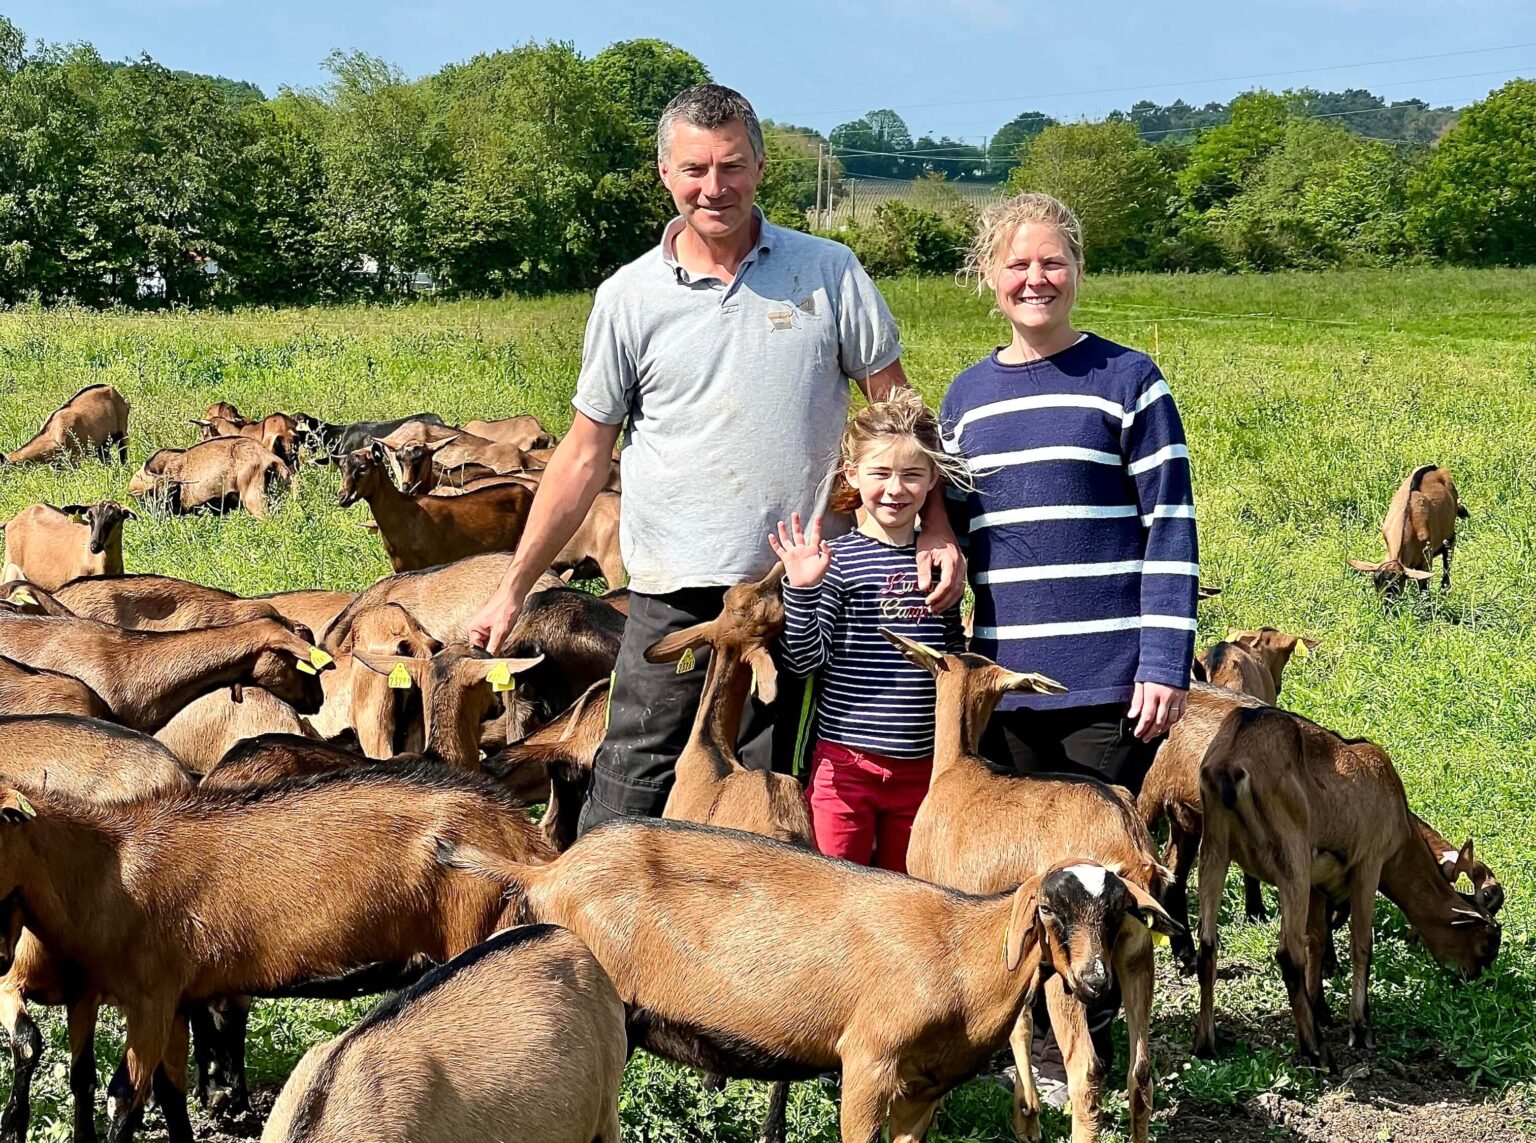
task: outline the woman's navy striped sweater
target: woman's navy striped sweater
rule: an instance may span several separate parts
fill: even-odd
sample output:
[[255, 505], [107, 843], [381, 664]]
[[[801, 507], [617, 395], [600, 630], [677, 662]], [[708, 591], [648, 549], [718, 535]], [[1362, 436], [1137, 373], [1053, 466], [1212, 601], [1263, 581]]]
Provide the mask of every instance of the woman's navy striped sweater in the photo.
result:
[[1004, 695], [1000, 707], [1060, 708], [1130, 701], [1136, 681], [1187, 688], [1193, 649], [1199, 567], [1189, 461], [1182, 426], [1168, 385], [1147, 355], [1088, 333], [1070, 348], [1044, 359], [1017, 365], [1002, 364], [994, 354], [958, 375], [940, 405], [946, 449], [968, 461], [976, 487], [969, 494], [950, 489], [956, 533], [967, 543], [971, 583], [977, 595], [973, 649], [1014, 670], [1043, 672], [1069, 688], [1061, 695]]

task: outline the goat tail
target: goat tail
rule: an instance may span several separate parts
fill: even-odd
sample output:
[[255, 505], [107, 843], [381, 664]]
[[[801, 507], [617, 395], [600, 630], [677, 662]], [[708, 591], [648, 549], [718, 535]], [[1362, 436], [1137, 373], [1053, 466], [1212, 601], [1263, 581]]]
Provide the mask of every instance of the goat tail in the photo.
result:
[[525, 889], [536, 867], [519, 863], [477, 847], [457, 844], [441, 836], [435, 837], [437, 862], [445, 868], [466, 872], [520, 891]]
[[[1211, 779], [1218, 793], [1222, 805], [1229, 811], [1235, 811], [1238, 805], [1240, 789], [1247, 785], [1248, 773], [1244, 767], [1230, 759], [1222, 759], [1211, 764]], [[1246, 791], [1251, 801], [1251, 792]]]
[[1469, 513], [1465, 505], [1458, 503], [1455, 514], [1458, 519], [1465, 519], [1469, 518]]

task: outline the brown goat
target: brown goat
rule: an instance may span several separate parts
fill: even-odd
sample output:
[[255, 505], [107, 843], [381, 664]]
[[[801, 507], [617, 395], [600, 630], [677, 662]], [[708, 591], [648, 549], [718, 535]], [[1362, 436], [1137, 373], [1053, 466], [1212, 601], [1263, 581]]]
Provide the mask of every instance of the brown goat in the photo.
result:
[[391, 603], [360, 616], [351, 655], [342, 659], [339, 669], [349, 672], [349, 720], [365, 757], [379, 759], [391, 757], [399, 750], [423, 750], [426, 732], [423, 708], [408, 679], [390, 678], [391, 667], [382, 674], [370, 669], [364, 656], [377, 656], [380, 660], [423, 657], [428, 660], [441, 646], [416, 621], [402, 605]]
[[[0, 719], [0, 750], [6, 758], [5, 779], [79, 798], [110, 801], [190, 790], [194, 780], [170, 752], [146, 736], [89, 718], [52, 717]], [[27, 1003], [67, 1006], [72, 1055], [69, 1080], [74, 1097], [75, 1141], [95, 1139], [94, 1112], [96, 1077], [94, 1045], [88, 1031], [93, 1028], [100, 998], [71, 964], [52, 956], [32, 932], [26, 931], [14, 940], [15, 955], [0, 983], [0, 1022], [10, 1037], [14, 1067], [10, 1094], [2, 1118], [7, 1136], [21, 1140], [27, 1138], [32, 1080], [42, 1056], [43, 1040], [27, 1009]]]
[[47, 418], [38, 433], [29, 441], [14, 451], [0, 454], [3, 464], [46, 463], [60, 457], [77, 458], [93, 450], [103, 462], [110, 460], [115, 449], [119, 463], [127, 463], [126, 435], [130, 405], [115, 388], [103, 383], [84, 387]]
[[1378, 588], [1401, 586], [1405, 578], [1417, 581], [1422, 592], [1427, 589], [1432, 561], [1438, 555], [1442, 560], [1441, 588], [1450, 587], [1450, 565], [1455, 539], [1456, 520], [1468, 516], [1466, 508], [1460, 504], [1455, 486], [1447, 469], [1434, 465], [1423, 465], [1414, 470], [1394, 494], [1381, 528], [1388, 556], [1384, 562], [1373, 564], [1353, 559], [1347, 561], [1352, 568], [1371, 575]]
[[231, 437], [242, 437], [256, 441], [271, 451], [290, 466], [296, 468], [299, 460], [297, 421], [295, 417], [282, 413], [274, 413], [255, 421], [248, 421], [243, 418], [228, 418], [211, 412], [206, 419], [193, 419], [189, 422], [200, 428], [200, 441]]
[[252, 596], [250, 600], [269, 604], [285, 619], [318, 635], [325, 630], [340, 612], [356, 597], [356, 593], [324, 589], [299, 589]]
[[7, 580], [23, 578], [51, 591], [77, 576], [108, 573], [121, 574], [123, 570], [122, 543], [124, 521], [137, 518], [133, 512], [110, 500], [88, 505], [70, 505], [58, 508], [43, 504], [30, 504], [4, 525], [6, 551], [4, 576]]
[[[276, 620], [258, 619], [225, 627], [183, 632], [134, 632], [86, 619], [0, 615], [0, 654], [38, 668], [63, 671], [80, 679], [106, 702], [119, 722], [149, 734], [159, 729], [194, 699], [221, 686], [258, 685], [293, 705], [301, 714], [318, 711], [323, 696], [311, 662], [327, 663], [307, 640]], [[296, 664], [301, 662], [310, 670], [301, 673]]]
[[726, 590], [718, 618], [666, 636], [644, 651], [650, 663], [676, 662], [685, 652], [709, 646], [711, 650], [695, 722], [676, 765], [674, 781], [662, 815], [669, 819], [737, 829], [814, 849], [810, 820], [802, 786], [793, 776], [744, 768], [736, 754], [740, 723], [750, 692], [771, 703], [777, 690], [777, 669], [769, 651], [783, 626], [782, 565], [776, 565], [763, 580], [738, 584]]
[[491, 420], [472, 420], [463, 426], [464, 432], [493, 441], [513, 445], [522, 450], [552, 448], [558, 443], [558, 438], [544, 429], [542, 424], [536, 416], [526, 414], [506, 418]]
[[57, 671], [40, 669], [0, 656], [0, 715], [67, 714], [99, 719], [112, 719], [111, 709], [96, 692], [72, 675]]
[[67, 582], [54, 593], [54, 598], [75, 616], [137, 631], [184, 631], [207, 627], [219, 627], [260, 618], [285, 619], [270, 602], [241, 599], [232, 593], [172, 577], [149, 574], [83, 576]]
[[[186, 1026], [177, 1012], [188, 1000], [265, 991], [318, 975], [336, 975], [368, 963], [401, 963], [420, 956], [446, 961], [492, 934], [507, 907], [493, 885], [444, 870], [433, 854], [444, 842], [488, 849], [505, 861], [541, 861], [551, 856], [539, 835], [491, 783], [437, 768], [373, 766], [252, 789], [204, 790], [98, 806], [33, 788], [0, 794], [0, 900], [13, 893], [48, 949], [78, 966], [91, 988], [122, 1003], [127, 1025], [127, 1089], [115, 1091], [110, 1139], [130, 1140], [153, 1082], [172, 1141], [192, 1140], [186, 1109]], [[123, 867], [136, 870], [131, 880], [116, 874]], [[274, 901], [298, 904], [273, 912]]]
[[1256, 631], [1230, 631], [1226, 640], [1215, 644], [1195, 657], [1195, 679], [1254, 696], [1268, 705], [1276, 705], [1281, 687], [1283, 671], [1291, 659], [1306, 657], [1321, 641], [1279, 631], [1271, 627], [1263, 627]]
[[479, 1143], [483, 1140], [524, 1140], [542, 1143], [619, 1143], [618, 1096], [628, 1052], [624, 1008], [609, 978], [578, 936], [551, 925], [528, 925], [504, 931], [428, 975], [407, 990], [384, 1002], [350, 1030], [306, 1053], [283, 1088], [261, 1137], [268, 1143], [349, 1143], [388, 1135], [418, 1143]]
[[785, 1082], [841, 1069], [841, 1139], [846, 1143], [873, 1143], [888, 1120], [892, 1142], [916, 1143], [925, 1137], [943, 1094], [981, 1070], [1008, 1041], [1020, 1012], [1033, 998], [1051, 945], [1041, 932], [1040, 910], [1055, 906], [1053, 869], [1006, 894], [978, 897], [828, 857], [753, 835], [677, 822], [628, 818], [587, 834], [549, 866], [522, 865], [445, 843], [441, 859], [457, 868], [471, 869], [525, 893], [525, 916], [569, 928], [588, 944], [629, 1008], [631, 1041], [659, 1055], [721, 1075]]
[[1278, 887], [1281, 904], [1281, 944], [1277, 959], [1289, 995], [1303, 1057], [1326, 1066], [1331, 1060], [1319, 1026], [1325, 1011], [1321, 986], [1327, 905], [1342, 902], [1349, 906], [1353, 980], [1350, 1007], [1350, 1045], [1370, 1047], [1368, 1000], [1374, 899], [1378, 888], [1397, 904], [1432, 956], [1474, 978], [1494, 961], [1500, 944], [1500, 927], [1485, 911], [1452, 890], [1412, 823], [1399, 776], [1385, 752], [1367, 741], [1349, 742], [1295, 715], [1263, 706], [1237, 708], [1226, 717], [1200, 769], [1204, 830], [1200, 848], [1199, 982], [1202, 995], [1195, 1051], [1209, 1054], [1215, 1047], [1213, 1000], [1218, 910], [1229, 864], [1235, 859], [1247, 873]]
[[53, 594], [25, 579], [13, 579], [0, 583], [0, 608], [15, 614], [34, 615], [72, 616], [73, 612], [59, 602]]
[[540, 828], [554, 849], [562, 852], [574, 842], [579, 813], [587, 791], [596, 754], [606, 734], [610, 680], [606, 678], [594, 683], [571, 707], [549, 723], [486, 759], [482, 767], [521, 804], [547, 804]]
[[534, 494], [519, 484], [497, 485], [458, 497], [411, 496], [399, 491], [388, 478], [382, 446], [375, 446], [349, 453], [341, 461], [342, 479], [338, 505], [345, 508], [364, 498], [372, 510], [387, 557], [396, 572], [421, 569], [480, 553], [513, 550], [520, 541]]
[[[1043, 676], [1008, 671], [978, 654], [946, 655], [884, 628], [881, 633], [912, 663], [932, 673], [936, 683], [935, 744], [931, 784], [914, 820], [907, 858], [909, 874], [974, 894], [996, 893], [1037, 876], [1066, 859], [1087, 864], [1066, 866], [1054, 891], [1071, 909], [1045, 917], [1044, 927], [1055, 949], [1052, 960], [1067, 970], [1046, 980], [1046, 1001], [1068, 1071], [1075, 1141], [1098, 1138], [1100, 1068], [1089, 1036], [1087, 1005], [1108, 995], [1118, 981], [1129, 1032], [1128, 1099], [1133, 1143], [1145, 1143], [1152, 1104], [1149, 1039], [1154, 972], [1150, 925], [1167, 934], [1179, 929], [1158, 902], [1164, 876], [1127, 791], [1091, 780], [1021, 777], [996, 773], [977, 753], [981, 733], [998, 700], [1007, 692], [1058, 693], [1065, 688]], [[1030, 1062], [1033, 1013], [1022, 1011], [1012, 1041], [1015, 1060], [1014, 1128], [1020, 1139], [1040, 1138], [1040, 1108]]]
[[269, 489], [276, 484], [293, 485], [294, 471], [288, 464], [259, 442], [238, 436], [214, 438], [185, 450], [162, 449], [151, 456], [129, 482], [129, 492], [136, 497], [161, 502], [173, 513], [189, 513], [205, 508], [217, 512], [232, 511], [236, 505], [243, 506], [253, 517], [266, 518]]
[[288, 733], [266, 733], [234, 744], [205, 774], [201, 784], [203, 788], [232, 788], [265, 784], [282, 779], [300, 777], [373, 764], [375, 760], [367, 759], [360, 754], [307, 736]]
[[515, 445], [497, 442], [459, 430], [450, 430], [415, 422], [401, 427], [385, 437], [375, 438], [390, 462], [396, 466], [402, 490], [412, 493], [428, 491], [427, 485], [435, 486], [447, 474], [452, 480], [452, 474], [466, 466], [499, 474], [519, 473], [526, 465], [526, 454]]
[[206, 773], [238, 742], [269, 733], [305, 734], [306, 723], [289, 704], [259, 688], [244, 688], [238, 702], [229, 690], [221, 689], [205, 694], [186, 706], [155, 734], [155, 738], [174, 752], [189, 769], [198, 774]]

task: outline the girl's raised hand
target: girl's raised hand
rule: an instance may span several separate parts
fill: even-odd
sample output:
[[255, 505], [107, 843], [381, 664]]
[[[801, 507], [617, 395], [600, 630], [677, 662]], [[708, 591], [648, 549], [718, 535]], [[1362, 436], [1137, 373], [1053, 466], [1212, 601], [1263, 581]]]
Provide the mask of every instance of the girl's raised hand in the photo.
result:
[[786, 577], [790, 585], [796, 587], [813, 587], [821, 582], [831, 562], [831, 549], [821, 538], [822, 516], [814, 517], [809, 530], [803, 533], [799, 513], [792, 513], [788, 530], [782, 520], [777, 525], [777, 535], [769, 533], [769, 543], [776, 556], [784, 564]]

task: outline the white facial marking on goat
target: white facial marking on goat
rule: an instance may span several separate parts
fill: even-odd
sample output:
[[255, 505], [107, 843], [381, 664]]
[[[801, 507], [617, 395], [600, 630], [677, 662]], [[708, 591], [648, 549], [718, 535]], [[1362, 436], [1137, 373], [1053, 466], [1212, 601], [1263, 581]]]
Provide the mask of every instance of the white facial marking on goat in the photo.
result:
[[1459, 851], [1452, 849], [1448, 849], [1443, 851], [1440, 858], [1443, 863], [1455, 863], [1459, 858]]
[[1069, 873], [1079, 881], [1090, 896], [1097, 897], [1105, 892], [1107, 871], [1104, 867], [1092, 864], [1078, 864], [1067, 868], [1064, 872]]

